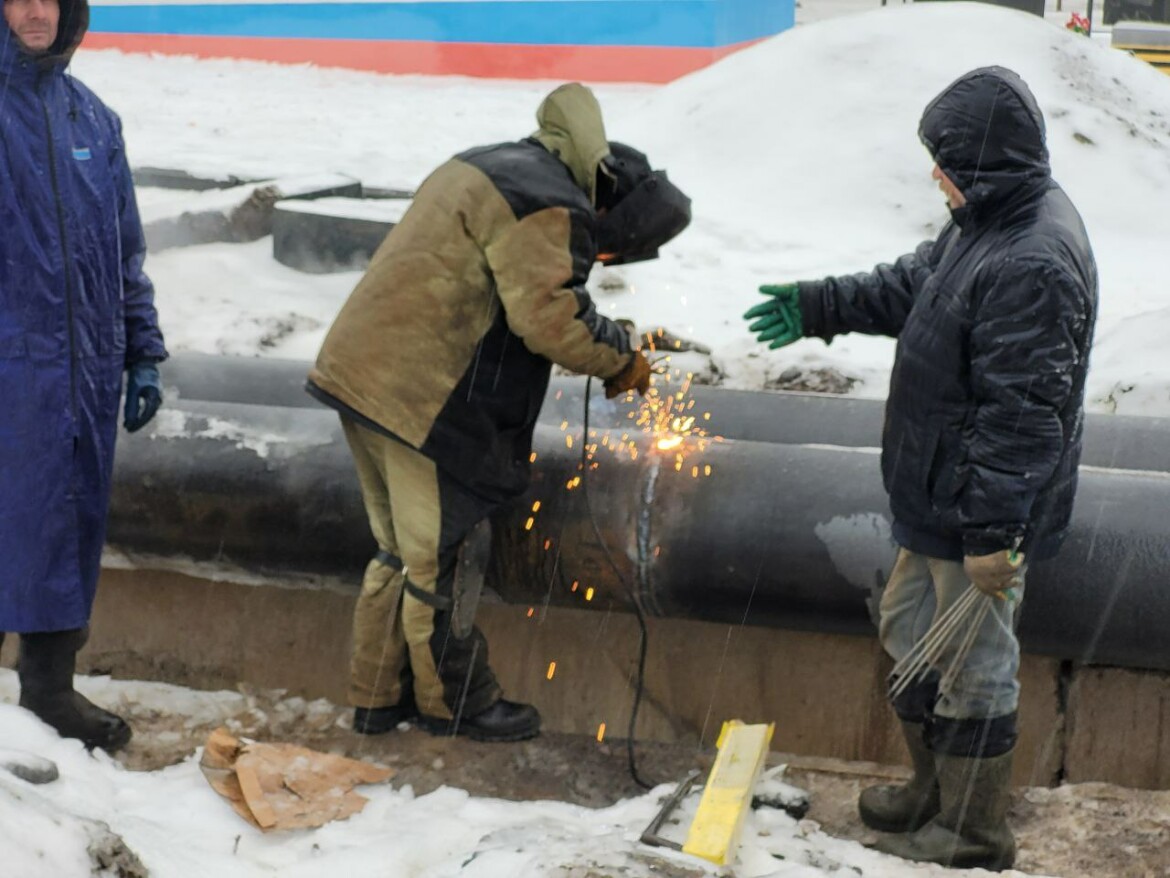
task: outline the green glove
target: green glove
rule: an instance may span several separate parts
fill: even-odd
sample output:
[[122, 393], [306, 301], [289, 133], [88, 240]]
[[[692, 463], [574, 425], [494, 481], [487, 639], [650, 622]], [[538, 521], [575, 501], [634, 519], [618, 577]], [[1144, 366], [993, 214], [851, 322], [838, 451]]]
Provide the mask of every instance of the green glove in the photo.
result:
[[743, 315], [745, 320], [754, 321], [749, 326], [749, 331], [757, 334], [758, 342], [769, 343], [769, 349], [777, 349], [799, 340], [804, 337], [798, 285], [793, 283], [780, 285], [766, 285], [759, 287], [759, 292], [771, 298], [767, 301], [753, 307]]

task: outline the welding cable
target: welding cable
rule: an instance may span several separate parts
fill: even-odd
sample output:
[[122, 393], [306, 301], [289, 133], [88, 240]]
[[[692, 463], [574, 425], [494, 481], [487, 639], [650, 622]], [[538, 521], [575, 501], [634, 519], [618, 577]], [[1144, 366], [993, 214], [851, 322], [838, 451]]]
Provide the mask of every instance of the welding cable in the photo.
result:
[[608, 562], [625, 591], [634, 609], [640, 630], [639, 655], [634, 698], [626, 741], [629, 773], [634, 782], [643, 789], [652, 789], [654, 785], [643, 779], [637, 769], [634, 745], [636, 723], [644, 689], [645, 670], [648, 647], [648, 632], [644, 612], [631, 584], [617, 564], [603, 536], [591, 509], [588, 490], [588, 461], [590, 400], [593, 377], [587, 379], [583, 410], [583, 438], [581, 452], [581, 484], [586, 513], [596, 538]]

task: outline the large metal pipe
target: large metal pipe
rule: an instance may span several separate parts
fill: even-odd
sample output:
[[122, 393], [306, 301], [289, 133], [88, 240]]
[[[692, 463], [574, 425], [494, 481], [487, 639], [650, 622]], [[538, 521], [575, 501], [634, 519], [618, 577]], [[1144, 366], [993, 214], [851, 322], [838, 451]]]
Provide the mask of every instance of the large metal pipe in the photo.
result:
[[[695, 399], [695, 412], [709, 413], [708, 433], [741, 440], [793, 444], [829, 444], [856, 447], [877, 447], [880, 443], [884, 405], [883, 401], [807, 393], [761, 393], [695, 385], [689, 388], [688, 399]], [[319, 404], [303, 390], [310, 363], [292, 360], [180, 354], [164, 366], [166, 383], [182, 399], [282, 407], [319, 408]], [[1083, 463], [1089, 466], [1170, 472], [1170, 418], [1092, 415], [1087, 417]], [[579, 378], [554, 377], [540, 416], [543, 423], [559, 424], [565, 421], [579, 428], [583, 414], [586, 382]], [[590, 417], [594, 427], [616, 429], [628, 423], [629, 406], [602, 401], [599, 388], [594, 386]]]
[[[491, 585], [509, 602], [602, 607], [627, 605], [632, 593], [651, 614], [850, 632], [871, 631], [868, 604], [893, 560], [886, 497], [881, 487], [875, 448], [836, 440], [713, 443], [685, 459], [681, 471], [641, 439], [636, 459], [601, 448], [583, 486], [567, 487], [578, 473], [580, 440], [568, 449], [565, 432], [546, 420], [536, 432], [534, 479], [530, 494], [498, 519]], [[320, 408], [195, 401], [192, 383], [179, 383], [180, 391], [148, 431], [123, 438], [119, 447], [109, 538], [111, 545], [135, 551], [225, 562], [264, 572], [332, 572], [357, 577], [373, 549], [348, 454], [335, 414]], [[1124, 461], [1124, 469], [1085, 466], [1071, 539], [1059, 559], [1032, 569], [1021, 630], [1026, 649], [1069, 659], [1170, 669], [1170, 601], [1162, 589], [1170, 563], [1170, 543], [1162, 517], [1170, 506], [1170, 475]], [[798, 396], [784, 398], [786, 428], [800, 435], [807, 419], [835, 423], [832, 402], [853, 410], [860, 401]], [[592, 408], [598, 432], [625, 422], [621, 407], [600, 400]], [[772, 394], [754, 394], [746, 407], [756, 412], [775, 401]], [[243, 374], [273, 366], [259, 360], [229, 364]], [[713, 408], [734, 412], [718, 391], [708, 391]], [[224, 384], [233, 390], [248, 385], [243, 378]], [[297, 400], [305, 364], [297, 364]]]

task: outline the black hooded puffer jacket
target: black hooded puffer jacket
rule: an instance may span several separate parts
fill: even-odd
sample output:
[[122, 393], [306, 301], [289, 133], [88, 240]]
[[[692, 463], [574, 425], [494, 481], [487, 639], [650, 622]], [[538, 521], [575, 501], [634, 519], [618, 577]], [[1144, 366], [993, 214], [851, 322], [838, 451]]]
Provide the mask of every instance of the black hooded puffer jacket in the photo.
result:
[[1097, 271], [1086, 232], [1074, 205], [1050, 176], [1042, 113], [1024, 82], [1011, 71], [994, 67], [973, 71], [953, 83], [925, 108], [919, 135], [945, 174], [957, 185], [967, 200], [936, 240], [871, 273], [800, 284], [805, 335], [825, 338], [852, 331], [899, 338], [885, 417], [882, 469], [895, 520], [894, 535], [901, 546], [928, 556], [951, 559], [1018, 546], [1036, 560], [1057, 552], [1071, 518], [1081, 446], [1084, 386], [1097, 306]]

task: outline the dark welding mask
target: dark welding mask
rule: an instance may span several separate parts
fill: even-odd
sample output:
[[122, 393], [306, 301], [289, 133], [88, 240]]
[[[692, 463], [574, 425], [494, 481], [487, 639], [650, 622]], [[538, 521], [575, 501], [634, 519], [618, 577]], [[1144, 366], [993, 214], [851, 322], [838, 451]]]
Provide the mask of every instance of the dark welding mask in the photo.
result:
[[597, 234], [598, 254], [597, 260], [607, 265], [627, 264], [657, 258], [659, 248], [671, 240], [687, 227], [691, 218], [691, 203], [689, 198], [669, 181], [665, 172], [653, 170], [644, 154], [624, 144], [611, 142], [611, 155], [604, 159], [598, 172], [596, 205], [598, 210]]

